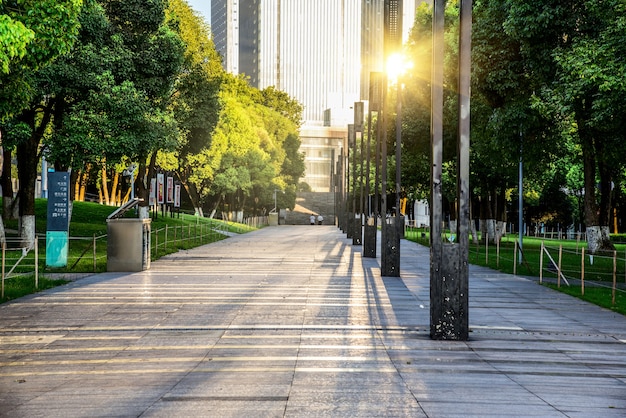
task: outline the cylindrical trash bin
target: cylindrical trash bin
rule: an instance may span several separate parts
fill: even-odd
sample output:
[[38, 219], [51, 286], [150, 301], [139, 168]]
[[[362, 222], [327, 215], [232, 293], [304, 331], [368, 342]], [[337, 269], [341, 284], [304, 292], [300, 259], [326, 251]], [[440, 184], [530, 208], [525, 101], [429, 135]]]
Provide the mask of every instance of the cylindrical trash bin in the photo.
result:
[[151, 219], [125, 218], [116, 218], [114, 219], [107, 219], [107, 230], [108, 234], [107, 245], [107, 271], [112, 272], [133, 272], [146, 270], [150, 268], [150, 241]]

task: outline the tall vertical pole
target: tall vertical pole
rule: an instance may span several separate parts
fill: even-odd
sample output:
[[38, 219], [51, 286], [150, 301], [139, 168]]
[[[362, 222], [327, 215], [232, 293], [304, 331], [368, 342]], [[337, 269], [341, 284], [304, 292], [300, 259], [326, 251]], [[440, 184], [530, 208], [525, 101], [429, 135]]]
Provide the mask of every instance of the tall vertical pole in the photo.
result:
[[[363, 251], [363, 257], [370, 258], [376, 258], [377, 236], [378, 202], [378, 145], [380, 141], [381, 110], [382, 104], [382, 73], [378, 72], [370, 72], [369, 99], [368, 122], [367, 162], [366, 180], [366, 195], [368, 200], [367, 209], [367, 218], [364, 228]], [[371, 145], [373, 136], [372, 131], [372, 112], [377, 112], [378, 119], [374, 143], [375, 149], [375, 170], [374, 195], [374, 207], [372, 207], [370, 184], [371, 150]]]
[[352, 239], [354, 228], [354, 219], [352, 211], [351, 202], [352, 184], [353, 180], [351, 174], [352, 164], [351, 159], [353, 152], [351, 149], [353, 145], [352, 138], [354, 129], [353, 125], [348, 125], [347, 139], [346, 144], [346, 180], [345, 187], [346, 191], [345, 202], [345, 216], [346, 236], [348, 239]]
[[395, 174], [395, 184], [396, 194], [395, 198], [396, 202], [395, 207], [395, 214], [398, 225], [400, 222], [400, 218], [401, 214], [400, 210], [401, 186], [401, 151], [402, 129], [402, 88], [401, 77], [398, 77], [397, 84], [397, 93], [396, 116], [396, 133], [395, 156], [396, 167]]
[[42, 166], [41, 171], [41, 198], [48, 198], [48, 180], [47, 176], [48, 172], [48, 165], [45, 156], [42, 156], [41, 162]]
[[431, 261], [430, 284], [430, 335], [432, 339], [449, 340], [467, 340], [469, 336], [468, 309], [468, 261], [469, 239], [469, 162], [470, 108], [471, 11], [472, 5], [471, 0], [461, 0], [459, 40], [459, 82], [458, 89], [459, 109], [459, 121], [457, 151], [458, 155], [457, 188], [457, 243], [444, 244], [442, 237], [442, 179], [443, 149], [443, 73], [444, 17], [445, 0], [435, 0], [433, 16], [433, 46], [431, 140], [432, 162], [431, 185]]
[[469, 241], [470, 207], [471, 201], [469, 181], [470, 175], [470, 109], [471, 87], [471, 47], [472, 25], [472, 0], [461, 0], [459, 44], [459, 102], [458, 106], [459, 128], [457, 155], [458, 161], [457, 184], [458, 213], [457, 220], [457, 239], [459, 250], [458, 273], [455, 292], [458, 296], [455, 326], [453, 332], [455, 340], [467, 340], [469, 336], [469, 264], [468, 260], [469, 254]]
[[386, 247], [388, 233], [387, 214], [388, 203], [387, 202], [387, 122], [388, 116], [387, 89], [388, 85], [386, 75], [384, 78], [384, 85], [382, 105], [383, 111], [382, 127], [381, 128], [382, 132], [380, 148], [380, 172], [381, 186], [380, 190], [381, 232], [381, 276], [388, 276], [389, 254]]
[[521, 129], [520, 130], [520, 153], [519, 162], [518, 205], [518, 239], [519, 243], [518, 264], [522, 265], [523, 259], [523, 241], [524, 231], [523, 202], [523, 139]]
[[[401, 128], [396, 133], [396, 209], [393, 217], [386, 217], [387, 201], [387, 154], [386, 133], [383, 142], [382, 156], [383, 160], [382, 177], [383, 175], [382, 185], [384, 218], [382, 234], [381, 253], [381, 276], [400, 277], [400, 233], [399, 202], [399, 152]], [[402, 44], [402, 26], [403, 4], [402, 0], [385, 0], [384, 5], [385, 34], [384, 45], [385, 66], [387, 67], [387, 61], [392, 54], [400, 52]], [[387, 121], [387, 112], [388, 106], [386, 96], [386, 85], [383, 103], [383, 110], [385, 121]], [[402, 100], [399, 94], [398, 100]], [[402, 106], [398, 102], [396, 106]]]
[[[358, 186], [355, 182], [355, 197], [358, 190], [359, 195], [358, 204], [358, 209], [355, 202], [355, 221], [353, 240], [353, 245], [362, 245], [363, 231], [363, 178], [364, 174], [363, 169], [364, 124], [364, 102], [354, 102], [354, 120], [355, 142], [355, 156], [354, 164], [355, 166], [355, 171], [357, 167], [357, 158], [356, 147], [357, 149], [356, 135], [360, 134], [360, 143], [358, 155], [360, 164], [360, 173], [358, 176]], [[355, 180], [357, 177], [356, 170], [355, 172]]]
[[444, 14], [445, 0], [434, 0], [433, 9], [432, 59], [431, 100], [431, 188], [430, 233], [431, 265], [431, 336], [433, 336], [433, 320], [439, 317], [441, 308], [440, 295], [433, 293], [438, 287], [441, 267], [443, 246], [442, 241], [442, 169], [443, 147], [443, 74], [444, 44]]

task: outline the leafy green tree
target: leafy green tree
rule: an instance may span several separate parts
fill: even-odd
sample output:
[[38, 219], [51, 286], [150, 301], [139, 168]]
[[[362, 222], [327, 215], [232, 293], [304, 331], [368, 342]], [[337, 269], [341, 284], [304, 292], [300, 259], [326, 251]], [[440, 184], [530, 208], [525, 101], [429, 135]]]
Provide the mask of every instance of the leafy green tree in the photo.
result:
[[36, 71], [47, 65], [57, 57], [69, 51], [73, 44], [78, 28], [77, 16], [83, 0], [1, 0], [0, 5], [0, 87], [0, 123], [26, 107], [35, 94], [32, 77]]
[[537, 96], [545, 107], [557, 107], [561, 122], [574, 128], [576, 140], [580, 143], [583, 159], [585, 192], [584, 197], [585, 221], [590, 252], [613, 248], [608, 236], [611, 210], [611, 186], [623, 163], [624, 143], [624, 119], [616, 116], [624, 113], [624, 105], [626, 64], [623, 59], [625, 48], [625, 19], [626, 5], [621, 0], [577, 0], [540, 2], [529, 0], [511, 1], [507, 1], [508, 15], [504, 27], [508, 35], [519, 39], [521, 45], [520, 52], [525, 62], [529, 77], [539, 82], [541, 88], [537, 90]]
[[[79, 0], [38, 0], [6, 1], [0, 2], [1, 21], [0, 26], [7, 36], [6, 41], [2, 40], [3, 50], [0, 55], [3, 62], [0, 74], [0, 122], [3, 126], [4, 135], [3, 142], [5, 162], [11, 161], [9, 150], [16, 147], [17, 152], [20, 187], [18, 192], [20, 223], [20, 233], [26, 246], [33, 247], [35, 234], [34, 203], [34, 192], [40, 139], [46, 131], [51, 116], [45, 114], [52, 107], [52, 101], [44, 97], [38, 89], [36, 77], [41, 69], [48, 65], [57, 57], [69, 51], [73, 44], [78, 28], [78, 14], [83, 2]], [[12, 196], [12, 190], [7, 190], [8, 176], [5, 168], [3, 178], [4, 196]], [[29, 102], [38, 104], [28, 109]], [[25, 36], [19, 42], [15, 40], [22, 35]]]
[[172, 108], [181, 132], [181, 139], [178, 147], [174, 152], [173, 164], [163, 167], [174, 171], [189, 196], [196, 213], [202, 214], [202, 206], [205, 199], [203, 183], [202, 179], [212, 177], [210, 166], [203, 166], [204, 156], [212, 142], [211, 137], [217, 123], [221, 108], [219, 93], [224, 71], [221, 66], [221, 61], [210, 36], [210, 31], [203, 19], [194, 12], [184, 0], [170, 0], [168, 10], [168, 22], [178, 34], [185, 44], [184, 62], [175, 83], [175, 88], [172, 100]]
[[275, 110], [294, 124], [299, 127], [302, 122], [302, 114], [304, 109], [301, 103], [291, 97], [285, 92], [278, 90], [273, 86], [269, 86], [261, 91], [262, 99], [262, 104], [267, 107]]
[[[128, 162], [139, 162], [137, 179], [138, 197], [143, 198], [144, 205], [148, 204], [148, 188], [143, 179], [152, 177], [147, 172], [153, 172], [158, 151], [174, 149], [178, 142], [178, 127], [171, 109], [173, 86], [183, 59], [183, 45], [177, 34], [166, 24], [164, 3], [160, 1], [134, 1], [127, 2], [86, 0], [81, 19], [80, 41], [69, 55], [63, 57], [47, 71], [48, 96], [55, 99], [53, 133], [46, 138], [48, 158], [59, 167], [72, 167], [73, 177], [92, 170], [94, 166], [99, 167], [100, 176], [99, 187], [108, 203], [113, 202], [121, 171]], [[139, 215], [147, 216], [145, 205]]]

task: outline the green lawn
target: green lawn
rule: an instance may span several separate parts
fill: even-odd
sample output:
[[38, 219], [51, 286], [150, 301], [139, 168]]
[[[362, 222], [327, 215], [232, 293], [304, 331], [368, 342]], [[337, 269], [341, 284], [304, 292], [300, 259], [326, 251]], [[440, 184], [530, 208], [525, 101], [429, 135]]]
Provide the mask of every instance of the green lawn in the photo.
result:
[[[560, 290], [596, 304], [626, 315], [626, 247], [621, 236], [616, 239], [616, 252], [600, 254], [590, 257], [586, 251], [586, 243], [573, 240], [552, 240], [530, 237], [523, 237], [523, 264], [516, 263], [515, 248], [516, 235], [506, 235], [498, 246], [471, 243], [469, 249], [469, 263], [477, 265], [486, 266], [506, 273], [537, 277], [542, 275], [546, 283], [557, 283], [557, 268], [559, 264], [559, 252], [561, 263], [561, 272], [570, 283], [570, 287], [562, 280]], [[417, 228], [409, 228], [405, 234], [406, 239], [428, 246], [430, 238], [428, 231]], [[614, 275], [617, 285], [614, 305], [611, 291]], [[541, 269], [541, 246], [543, 242], [546, 250], [543, 256], [543, 269]], [[585, 294], [581, 295], [581, 277], [585, 282]], [[546, 253], [550, 254], [554, 263], [549, 258]], [[586, 252], [583, 258], [583, 248]]]
[[[5, 280], [4, 297], [0, 297], [0, 302], [6, 301], [67, 282], [63, 280], [47, 280], [51, 277], [61, 277], [76, 273], [106, 272], [107, 234], [107, 225], [106, 218], [117, 208], [88, 202], [74, 202], [69, 231], [70, 236], [67, 267], [59, 268], [46, 267], [45, 256], [45, 236], [47, 216], [47, 199], [36, 199], [36, 230], [39, 236], [38, 243], [38, 287], [35, 286], [35, 254], [32, 250], [24, 257], [14, 236], [18, 221], [7, 221], [5, 225], [7, 232], [7, 250], [5, 254], [5, 274], [14, 268], [10, 277]], [[183, 249], [188, 249], [227, 238], [227, 233], [244, 233], [255, 229], [242, 224], [199, 217], [182, 213], [171, 216], [159, 214], [151, 223], [151, 259], [155, 260], [164, 255]], [[133, 218], [134, 212], [127, 215]]]

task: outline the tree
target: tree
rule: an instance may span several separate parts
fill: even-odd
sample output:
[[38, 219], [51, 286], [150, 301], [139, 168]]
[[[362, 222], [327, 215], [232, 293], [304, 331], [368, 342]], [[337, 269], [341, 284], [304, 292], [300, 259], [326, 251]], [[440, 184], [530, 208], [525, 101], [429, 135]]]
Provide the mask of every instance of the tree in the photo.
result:
[[172, 101], [172, 108], [180, 129], [182, 138], [174, 154], [175, 162], [165, 168], [173, 170], [189, 196], [196, 213], [202, 215], [202, 206], [204, 199], [200, 178], [210, 177], [212, 173], [202, 166], [202, 156], [211, 145], [211, 137], [216, 126], [221, 108], [219, 93], [223, 75], [220, 58], [210, 36], [210, 31], [201, 17], [196, 14], [184, 0], [171, 0], [168, 9], [168, 20], [185, 44], [184, 61], [175, 83]]
[[27, 106], [35, 93], [31, 84], [34, 73], [47, 65], [57, 57], [67, 52], [72, 46], [78, 30], [78, 22], [77, 18], [83, 0], [29, 0], [15, 1], [1, 0], [0, 5], [0, 86], [0, 124]]
[[[8, 120], [21, 112], [37, 95], [34, 79], [38, 71], [48, 65], [57, 57], [69, 51], [74, 41], [78, 28], [77, 16], [82, 4], [82, 0], [24, 0], [19, 2], [2, 0], [0, 4], [0, 102], [0, 135], [3, 147], [3, 185], [4, 209], [12, 205], [10, 197], [14, 195], [10, 183], [10, 165], [12, 151], [16, 146], [22, 158], [19, 168], [25, 171], [20, 177], [19, 212], [22, 217], [20, 234], [25, 238], [25, 245], [31, 248], [34, 243], [34, 196], [34, 188], [38, 150], [38, 143], [33, 137], [45, 131], [45, 125], [38, 125], [33, 121], [21, 119]], [[42, 118], [44, 124], [50, 120]], [[48, 104], [44, 103], [41, 108], [45, 108]], [[3, 227], [1, 234], [4, 240]]]
[[611, 207], [611, 183], [620, 170], [621, 156], [624, 152], [624, 120], [616, 115], [624, 114], [624, 97], [626, 93], [624, 51], [626, 6], [622, 1], [578, 0], [538, 2], [530, 0], [512, 1], [507, 2], [508, 16], [504, 27], [509, 35], [520, 40], [521, 46], [520, 51], [525, 61], [529, 76], [541, 83], [541, 89], [537, 89], [537, 96], [546, 106], [556, 107], [562, 123], [574, 129], [576, 139], [580, 142], [584, 163], [584, 189], [585, 220], [589, 250], [593, 253], [612, 248], [609, 238], [609, 226]]
[[302, 122], [302, 114], [304, 109], [301, 103], [291, 97], [285, 92], [278, 90], [273, 86], [270, 86], [260, 91], [262, 98], [262, 104], [267, 107], [273, 109], [299, 127]]
[[[54, 119], [54, 132], [46, 140], [48, 158], [61, 167], [72, 167], [73, 183], [79, 178], [84, 179], [83, 173], [92, 173], [95, 166], [99, 175], [99, 189], [106, 203], [115, 203], [121, 170], [131, 162], [138, 162], [140, 167], [137, 176], [137, 193], [144, 205], [148, 205], [147, 186], [143, 181], [145, 172], [154, 171], [154, 161], [159, 150], [172, 150], [177, 144], [179, 131], [171, 109], [173, 85], [183, 59], [183, 45], [177, 34], [166, 25], [164, 3], [159, 1], [139, 2], [124, 2], [87, 0], [81, 16], [82, 26], [79, 43], [70, 54], [63, 58], [48, 71], [50, 95], [57, 98]], [[139, 215], [148, 216], [145, 208]]]

